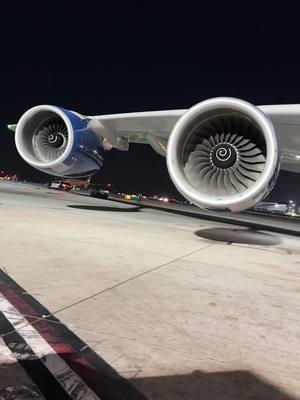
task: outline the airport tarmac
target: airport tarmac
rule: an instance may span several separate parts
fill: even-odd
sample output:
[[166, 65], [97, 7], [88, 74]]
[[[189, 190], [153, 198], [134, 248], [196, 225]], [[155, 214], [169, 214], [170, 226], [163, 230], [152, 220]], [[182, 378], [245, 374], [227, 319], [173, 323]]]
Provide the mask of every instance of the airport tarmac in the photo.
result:
[[[203, 210], [193, 205], [183, 205], [170, 202], [166, 203], [161, 201], [146, 199], [142, 199], [140, 203], [145, 207], [149, 207], [164, 211], [172, 212], [182, 214], [180, 215], [192, 216], [209, 221], [215, 221], [235, 225], [249, 227], [247, 228], [258, 230], [266, 230], [272, 232], [281, 233], [291, 235], [300, 236], [300, 216], [291, 216], [280, 214], [250, 210], [239, 213], [234, 213], [227, 211], [217, 211]], [[137, 204], [137, 200], [125, 200], [124, 197], [116, 194], [111, 194], [108, 198], [128, 204]]]
[[[184, 399], [233, 400], [256, 399], [285, 400], [300, 399], [300, 254], [299, 237], [253, 229], [145, 207], [99, 199], [22, 184], [0, 182], [1, 241], [0, 248], [0, 398], [17, 399], [71, 398], [82, 399], [148, 399], [171, 400]], [[66, 397], [53, 397], [54, 383], [66, 393]], [[35, 366], [39, 361], [46, 377], [42, 382]]]

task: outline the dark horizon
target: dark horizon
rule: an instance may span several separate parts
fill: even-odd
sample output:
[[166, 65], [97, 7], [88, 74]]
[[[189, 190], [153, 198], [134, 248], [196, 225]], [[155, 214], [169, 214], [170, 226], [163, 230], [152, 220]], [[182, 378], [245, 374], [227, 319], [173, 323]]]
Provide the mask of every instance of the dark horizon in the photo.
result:
[[[281, 8], [253, 8], [244, 12], [227, 6], [200, 5], [188, 11], [174, 8], [172, 12], [166, 7], [128, 5], [115, 7], [101, 4], [85, 9], [70, 8], [66, 2], [57, 8], [49, 6], [37, 7], [31, 3], [11, 11], [7, 5], [0, 28], [2, 61], [0, 68], [2, 105], [0, 116], [1, 135], [0, 158], [0, 168], [14, 170], [18, 175], [34, 181], [48, 181], [54, 178], [33, 169], [22, 160], [15, 149], [13, 133], [7, 130], [7, 123], [15, 123], [26, 109], [38, 104], [51, 104], [58, 105], [89, 115], [136, 111], [187, 108], [204, 99], [217, 96], [231, 96], [244, 99], [254, 104], [300, 103], [300, 64], [298, 30], [299, 10], [295, 8], [285, 11]], [[130, 151], [125, 153], [114, 150], [107, 152], [103, 167], [94, 177], [94, 182], [113, 182], [117, 187], [132, 192], [177, 194], [169, 177], [164, 159], [146, 145], [131, 145]], [[294, 173], [281, 172], [275, 189], [267, 199], [274, 201], [300, 200], [299, 177]]]

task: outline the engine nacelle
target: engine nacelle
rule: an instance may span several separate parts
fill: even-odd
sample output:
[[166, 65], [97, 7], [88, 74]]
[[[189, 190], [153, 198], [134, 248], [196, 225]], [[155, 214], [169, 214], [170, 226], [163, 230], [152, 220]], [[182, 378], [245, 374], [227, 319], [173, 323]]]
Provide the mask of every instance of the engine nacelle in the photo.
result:
[[33, 167], [46, 173], [57, 176], [74, 177], [83, 177], [92, 175], [103, 165], [103, 154], [100, 141], [95, 134], [88, 126], [87, 122], [77, 114], [59, 107], [47, 105], [41, 105], [32, 108], [25, 112], [18, 122], [15, 137], [16, 146], [19, 153], [24, 160]]
[[181, 194], [195, 205], [205, 209], [240, 211], [251, 207], [264, 198], [271, 190], [275, 183], [280, 165], [280, 150], [277, 136], [271, 121], [261, 110], [247, 102], [238, 99], [225, 97], [210, 99], [199, 103], [190, 109], [179, 119], [170, 136], [167, 148], [167, 165], [172, 180]]

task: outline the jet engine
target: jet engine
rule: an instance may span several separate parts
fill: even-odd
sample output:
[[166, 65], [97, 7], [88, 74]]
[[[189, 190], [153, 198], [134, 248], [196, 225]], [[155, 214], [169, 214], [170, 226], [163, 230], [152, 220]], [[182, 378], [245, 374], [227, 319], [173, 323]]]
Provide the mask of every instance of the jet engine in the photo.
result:
[[260, 109], [247, 102], [233, 98], [220, 97], [207, 100], [197, 104], [186, 112], [177, 122], [169, 138], [167, 149], [167, 164], [170, 176], [180, 193], [192, 203], [202, 208], [218, 210], [230, 210], [236, 212], [249, 208], [265, 197], [270, 191], [275, 183], [280, 165], [280, 148], [277, 136], [271, 121]]
[[82, 177], [89, 176], [96, 172], [103, 165], [103, 155], [101, 143], [93, 131], [89, 128], [86, 120], [78, 114], [62, 108], [48, 105], [41, 105], [32, 108], [25, 112], [18, 122], [16, 130], [15, 139], [17, 149], [22, 158], [33, 167], [43, 172], [57, 176], [74, 177]]

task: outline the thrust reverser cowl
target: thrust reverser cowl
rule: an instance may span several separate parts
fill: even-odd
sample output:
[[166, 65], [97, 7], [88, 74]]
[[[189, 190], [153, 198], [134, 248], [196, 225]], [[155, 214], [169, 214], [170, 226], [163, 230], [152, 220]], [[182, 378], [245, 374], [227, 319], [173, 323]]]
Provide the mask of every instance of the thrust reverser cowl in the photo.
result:
[[33, 167], [51, 175], [70, 177], [82, 177], [91, 175], [100, 169], [103, 163], [103, 153], [100, 141], [95, 134], [88, 126], [86, 121], [74, 112], [59, 107], [47, 105], [41, 105], [32, 108], [23, 114], [17, 125], [15, 139], [17, 149], [22, 158]]
[[170, 136], [167, 149], [167, 163], [170, 175], [175, 185], [184, 197], [199, 207], [208, 209], [221, 210], [239, 211], [252, 207], [269, 193], [275, 183], [280, 165], [280, 149], [277, 136], [271, 121], [261, 110], [249, 103], [238, 99], [225, 97], [211, 99], [201, 102], [190, 109], [179, 119]]

